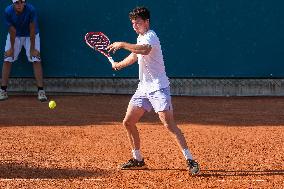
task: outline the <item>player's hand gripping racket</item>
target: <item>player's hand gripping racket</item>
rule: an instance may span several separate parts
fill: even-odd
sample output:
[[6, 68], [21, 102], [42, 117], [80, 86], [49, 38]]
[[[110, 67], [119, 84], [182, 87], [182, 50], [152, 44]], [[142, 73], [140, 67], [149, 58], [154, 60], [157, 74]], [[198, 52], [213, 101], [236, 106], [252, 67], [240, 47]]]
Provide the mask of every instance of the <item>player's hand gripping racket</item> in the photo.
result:
[[85, 36], [85, 41], [88, 46], [97, 51], [101, 53], [108, 58], [108, 59], [114, 68], [115, 63], [111, 56], [110, 55], [107, 49], [107, 48], [110, 44], [110, 40], [109, 39], [104, 33], [100, 32], [88, 32]]

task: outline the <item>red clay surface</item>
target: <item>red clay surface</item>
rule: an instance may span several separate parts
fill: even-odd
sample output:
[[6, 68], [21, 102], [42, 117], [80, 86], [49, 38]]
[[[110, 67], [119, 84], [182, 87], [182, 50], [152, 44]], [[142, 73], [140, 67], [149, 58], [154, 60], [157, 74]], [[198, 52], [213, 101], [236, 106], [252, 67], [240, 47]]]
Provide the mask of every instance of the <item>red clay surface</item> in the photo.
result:
[[94, 96], [53, 96], [58, 105], [56, 109], [50, 110], [47, 103], [39, 103], [34, 96], [10, 96], [8, 101], [0, 102], [0, 188], [42, 188], [46, 189], [55, 188], [179, 188], [284, 188], [284, 97], [271, 98], [257, 97], [173, 97], [176, 121], [184, 133], [191, 151], [201, 166], [201, 175], [194, 177], [190, 176], [186, 169], [184, 158], [170, 134], [163, 127], [154, 113], [147, 113], [138, 125], [142, 141], [142, 151], [149, 169], [143, 170], [121, 171], [116, 168], [131, 157], [126, 131], [121, 125], [130, 96], [125, 95], [98, 95]]

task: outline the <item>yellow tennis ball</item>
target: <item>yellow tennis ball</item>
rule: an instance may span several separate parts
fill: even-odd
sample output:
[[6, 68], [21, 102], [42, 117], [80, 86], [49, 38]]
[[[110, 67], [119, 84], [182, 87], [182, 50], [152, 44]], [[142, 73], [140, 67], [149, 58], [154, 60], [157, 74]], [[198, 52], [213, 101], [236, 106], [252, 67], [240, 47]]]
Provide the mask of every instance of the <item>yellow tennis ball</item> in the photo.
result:
[[49, 107], [50, 109], [54, 109], [56, 106], [56, 102], [54, 100], [50, 100], [52, 101], [49, 101]]

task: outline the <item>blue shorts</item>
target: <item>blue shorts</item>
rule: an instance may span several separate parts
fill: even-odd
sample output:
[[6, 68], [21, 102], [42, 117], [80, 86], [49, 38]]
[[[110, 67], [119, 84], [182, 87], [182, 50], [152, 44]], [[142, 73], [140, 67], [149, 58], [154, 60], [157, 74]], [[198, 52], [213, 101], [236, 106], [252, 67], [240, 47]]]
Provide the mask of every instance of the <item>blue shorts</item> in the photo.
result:
[[149, 93], [149, 94], [139, 90], [139, 88], [137, 89], [135, 93], [132, 97], [130, 101], [130, 104], [134, 106], [142, 107], [143, 108], [147, 111], [150, 112], [152, 109], [153, 108], [156, 113], [159, 112], [167, 110], [172, 110], [172, 106], [170, 92], [170, 87], [167, 87], [154, 92]]

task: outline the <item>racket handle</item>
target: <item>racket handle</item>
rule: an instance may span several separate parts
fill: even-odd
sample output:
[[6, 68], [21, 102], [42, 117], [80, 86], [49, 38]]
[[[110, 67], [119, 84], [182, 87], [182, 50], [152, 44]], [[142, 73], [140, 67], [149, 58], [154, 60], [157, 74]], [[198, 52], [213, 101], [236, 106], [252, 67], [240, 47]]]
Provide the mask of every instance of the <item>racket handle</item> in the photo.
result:
[[113, 67], [115, 65], [114, 61], [112, 57], [108, 57], [108, 59], [112, 65]]

